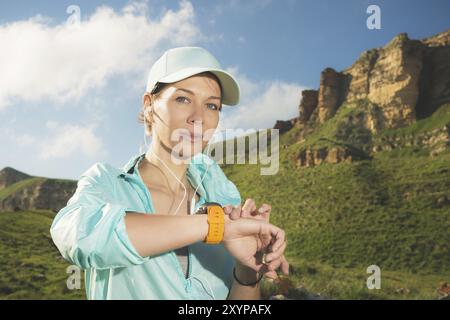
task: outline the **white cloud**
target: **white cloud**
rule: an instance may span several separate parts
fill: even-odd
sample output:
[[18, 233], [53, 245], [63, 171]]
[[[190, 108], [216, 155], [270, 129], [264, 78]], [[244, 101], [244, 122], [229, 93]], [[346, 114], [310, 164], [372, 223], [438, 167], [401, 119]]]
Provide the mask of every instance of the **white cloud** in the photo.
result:
[[239, 36], [238, 38], [238, 42], [242, 43], [246, 43], [246, 38], [243, 36]]
[[58, 158], [66, 158], [76, 156], [87, 156], [95, 159], [106, 155], [106, 151], [102, 140], [95, 132], [96, 125], [80, 126], [79, 125], [67, 124], [62, 125], [54, 121], [46, 121], [47, 132], [44, 136], [38, 137], [27, 134], [18, 135], [14, 135], [10, 131], [10, 137], [15, 140], [18, 145], [29, 148], [31, 154], [36, 154], [39, 158], [44, 160]]
[[220, 127], [224, 129], [231, 128], [238, 129], [257, 129], [272, 128], [277, 120], [286, 120], [299, 116], [298, 106], [300, 101], [301, 91], [307, 88], [294, 83], [288, 83], [276, 80], [270, 82], [262, 81], [252, 81], [246, 75], [239, 73], [237, 66], [227, 69], [238, 81], [240, 88], [241, 97], [239, 105], [230, 107], [223, 115], [221, 120]]
[[152, 61], [156, 60], [161, 53], [159, 49], [162, 42], [167, 42], [171, 46], [183, 46], [204, 39], [194, 22], [194, 9], [190, 2], [182, 0], [178, 11], [166, 10], [157, 21], [150, 21], [146, 14], [149, 8], [146, 2], [132, 2], [118, 12], [107, 6], [98, 7], [93, 14], [77, 24], [62, 23], [55, 25], [50, 25], [51, 20], [39, 15], [26, 20], [0, 25], [0, 96], [0, 110], [19, 101], [35, 101], [47, 99], [60, 103], [73, 99], [78, 99], [86, 95], [90, 89], [103, 87], [111, 76], [133, 72], [145, 74]]

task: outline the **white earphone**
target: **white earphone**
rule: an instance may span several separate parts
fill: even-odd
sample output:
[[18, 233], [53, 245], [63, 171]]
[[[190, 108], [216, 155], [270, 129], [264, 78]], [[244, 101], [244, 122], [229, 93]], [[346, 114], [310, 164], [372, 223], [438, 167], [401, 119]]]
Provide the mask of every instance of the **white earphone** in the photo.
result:
[[[178, 178], [173, 172], [164, 162], [164, 161], [159, 158], [155, 152], [154, 154], [161, 162], [170, 172], [174, 177], [182, 186], [184, 190], [184, 195], [175, 212], [174, 215], [176, 215], [184, 200], [186, 196], [187, 190], [185, 186]], [[201, 180], [194, 191], [194, 195], [191, 201], [190, 215], [194, 214], [195, 202], [195, 196], [197, 191], [199, 187], [202, 183], [208, 172], [209, 168], [211, 164], [211, 161], [208, 161], [207, 168]], [[147, 108], [144, 112], [144, 140], [145, 146], [148, 151], [148, 145], [147, 141], [146, 132], [147, 125], [146, 118], [149, 112]], [[211, 286], [206, 278], [203, 278], [207, 284], [209, 288], [209, 292], [205, 289], [212, 297], [215, 301], [215, 296]], [[200, 282], [202, 286], [204, 286], [200, 279], [196, 276], [192, 276], [191, 278], [196, 279]], [[207, 147], [209, 152], [210, 143], [209, 141], [206, 147]], [[142, 151], [143, 146], [141, 145], [140, 153], [143, 154], [143, 149]]]
[[[174, 213], [174, 215], [176, 215], [182, 204], [186, 196], [187, 192], [187, 190], [185, 186], [178, 178], [162, 159], [160, 159], [156, 153], [153, 153], [157, 158], [183, 187], [184, 193], [183, 197]], [[195, 202], [195, 196], [198, 189], [202, 183], [209, 169], [210, 165], [210, 161], [208, 161], [207, 168], [201, 180], [197, 186], [194, 192], [193, 199], [192, 197], [191, 203], [192, 203], [189, 214], [194, 214]], [[144, 142], [145, 146], [141, 145], [140, 152], [142, 154], [144, 150], [141, 150], [145, 147], [148, 151], [148, 146], [146, 134], [147, 124], [146, 119], [149, 112], [148, 108], [144, 112]], [[207, 147], [209, 151], [210, 146], [208, 141]]]

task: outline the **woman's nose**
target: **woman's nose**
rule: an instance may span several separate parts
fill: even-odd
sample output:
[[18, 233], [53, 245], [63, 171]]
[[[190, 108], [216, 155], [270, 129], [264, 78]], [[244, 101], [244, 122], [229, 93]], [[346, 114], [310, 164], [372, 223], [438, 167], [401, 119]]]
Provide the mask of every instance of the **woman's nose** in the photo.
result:
[[203, 112], [204, 111], [197, 109], [199, 108], [195, 108], [190, 116], [189, 115], [188, 121], [190, 124], [195, 125], [202, 125], [204, 120], [203, 117], [204, 117]]

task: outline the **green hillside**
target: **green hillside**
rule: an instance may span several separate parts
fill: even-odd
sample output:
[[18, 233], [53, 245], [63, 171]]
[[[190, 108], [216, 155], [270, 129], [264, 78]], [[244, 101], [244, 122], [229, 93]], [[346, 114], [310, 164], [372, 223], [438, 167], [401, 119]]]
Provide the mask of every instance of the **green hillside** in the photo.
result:
[[26, 187], [30, 187], [35, 185], [46, 180], [46, 178], [40, 177], [33, 177], [31, 178], [19, 181], [1, 190], [0, 191], [0, 200], [2, 200], [9, 196]]
[[[240, 189], [243, 199], [251, 197], [259, 203], [266, 202], [273, 206], [271, 221], [287, 231], [288, 246], [286, 255], [292, 266], [289, 279], [309, 292], [335, 299], [435, 299], [439, 297], [436, 289], [443, 281], [450, 282], [450, 206], [440, 204], [438, 200], [444, 196], [450, 197], [450, 149], [432, 158], [426, 149], [411, 147], [376, 153], [372, 158], [351, 163], [330, 164], [326, 163], [310, 168], [295, 166], [295, 157], [304, 146], [343, 144], [364, 151], [374, 138], [361, 128], [344, 126], [346, 117], [374, 107], [363, 101], [360, 109], [344, 105], [334, 117], [316, 129], [303, 143], [297, 143], [299, 131], [294, 128], [280, 136], [280, 156], [280, 168], [278, 174], [271, 176], [261, 176], [259, 165], [222, 165], [226, 174]], [[50, 238], [49, 229], [55, 213], [46, 211], [0, 212], [0, 261], [2, 268], [0, 275], [0, 299], [85, 299], [84, 283], [80, 290], [69, 290], [66, 285], [68, 264], [60, 255]], [[405, 128], [381, 132], [380, 136], [418, 134], [450, 123], [450, 105], [444, 105], [430, 117]], [[369, 291], [366, 286], [367, 267], [374, 264], [381, 268], [382, 289]], [[22, 188], [43, 178], [32, 178], [18, 182], [0, 191], [0, 200]], [[263, 281], [263, 298], [280, 289], [267, 281]], [[301, 294], [291, 291], [292, 297], [303, 298]]]
[[46, 211], [35, 211], [31, 212], [0, 212], [0, 253], [0, 263], [2, 267], [0, 274], [0, 299], [85, 299], [84, 285], [80, 290], [67, 290], [66, 281], [69, 276], [65, 271], [69, 265], [60, 255], [52, 241], [49, 232], [50, 226], [55, 213]]
[[[295, 128], [280, 136], [280, 146], [287, 145], [286, 149], [280, 148], [280, 168], [278, 174], [271, 176], [261, 176], [259, 165], [224, 165], [223, 169], [229, 178], [238, 186], [243, 198], [252, 197], [259, 203], [266, 202], [272, 205], [273, 209], [271, 221], [287, 230], [288, 245], [287, 254], [296, 269], [301, 270], [293, 278], [313, 291], [318, 291], [337, 298], [355, 298], [360, 297], [395, 298], [396, 288], [404, 286], [414, 287], [404, 298], [437, 298], [436, 288], [441, 281], [450, 281], [450, 205], [438, 205], [438, 199], [445, 195], [450, 198], [450, 153], [448, 149], [434, 158], [430, 158], [428, 150], [417, 147], [411, 147], [376, 153], [371, 160], [334, 164], [323, 163], [314, 167], [296, 167], [294, 159], [299, 150], [308, 145], [329, 145], [334, 141], [348, 144], [364, 150], [364, 143], [370, 143], [371, 137], [364, 130], [355, 128], [342, 135], [340, 123], [350, 114], [362, 111], [345, 105], [336, 116], [317, 128], [303, 143], [296, 143], [299, 129]], [[450, 123], [450, 104], [439, 108], [434, 115], [408, 127], [381, 134], [402, 135], [409, 132], [414, 134]], [[389, 290], [372, 291], [365, 288], [366, 268], [374, 263], [385, 272], [399, 281], [388, 283]], [[311, 268], [316, 271], [312, 275], [307, 271]], [[341, 281], [334, 282], [336, 274]]]
[[66, 188], [71, 186], [74, 182], [73, 180], [63, 179], [53, 179], [42, 177], [33, 177], [26, 179], [22, 180], [10, 185], [4, 189], [0, 190], [0, 201], [6, 198], [11, 195], [13, 195], [17, 192], [27, 187], [33, 187], [44, 182], [48, 180], [53, 181], [54, 183], [62, 188]]

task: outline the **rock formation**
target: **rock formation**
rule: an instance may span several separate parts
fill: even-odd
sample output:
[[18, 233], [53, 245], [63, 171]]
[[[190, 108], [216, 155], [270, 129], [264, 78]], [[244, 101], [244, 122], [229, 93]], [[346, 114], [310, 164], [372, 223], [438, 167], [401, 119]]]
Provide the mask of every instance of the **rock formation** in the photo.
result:
[[71, 180], [66, 180], [52, 179], [41, 177], [35, 177], [28, 175], [9, 167], [6, 167], [0, 171], [0, 189], [7, 191], [8, 186], [14, 189], [18, 183], [23, 184], [15, 190], [0, 197], [0, 211], [38, 210], [52, 210], [56, 212], [66, 205], [68, 200], [74, 193], [78, 182]]
[[0, 190], [1, 190], [15, 183], [26, 179], [31, 178], [31, 176], [16, 170], [10, 167], [6, 167], [0, 171]]
[[322, 123], [332, 117], [341, 104], [367, 99], [381, 108], [385, 120], [384, 128], [397, 128], [406, 126], [414, 122], [418, 117], [427, 116], [438, 106], [450, 100], [450, 30], [421, 41], [409, 39], [406, 33], [401, 33], [384, 47], [365, 51], [353, 65], [339, 73], [330, 68], [326, 68], [321, 75], [317, 104], [315, 105], [309, 101], [301, 105], [299, 118], [302, 119], [302, 112], [309, 117], [314, 109], [318, 108], [318, 120]]
[[[434, 36], [420, 40], [411, 40], [406, 33], [402, 33], [393, 38], [386, 46], [365, 51], [350, 67], [340, 72], [328, 67], [321, 73], [319, 90], [304, 90], [301, 95], [298, 118], [289, 120], [289, 122], [277, 122], [277, 127], [282, 128], [283, 132], [289, 130], [291, 126], [299, 128], [298, 139], [300, 143], [316, 128], [332, 118], [343, 104], [363, 111], [356, 116], [350, 115], [346, 120], [349, 127], [367, 129], [374, 136], [386, 129], [396, 129], [408, 126], [421, 119], [428, 117], [440, 106], [450, 102], [450, 29]], [[375, 152], [404, 145], [422, 145], [431, 148], [431, 155], [437, 154], [449, 146], [447, 126], [436, 131], [424, 133], [422, 137], [405, 137], [400, 141], [374, 141], [363, 148]], [[322, 162], [351, 161], [353, 152], [337, 146], [333, 148], [303, 148], [298, 156], [297, 165], [308, 166]]]

